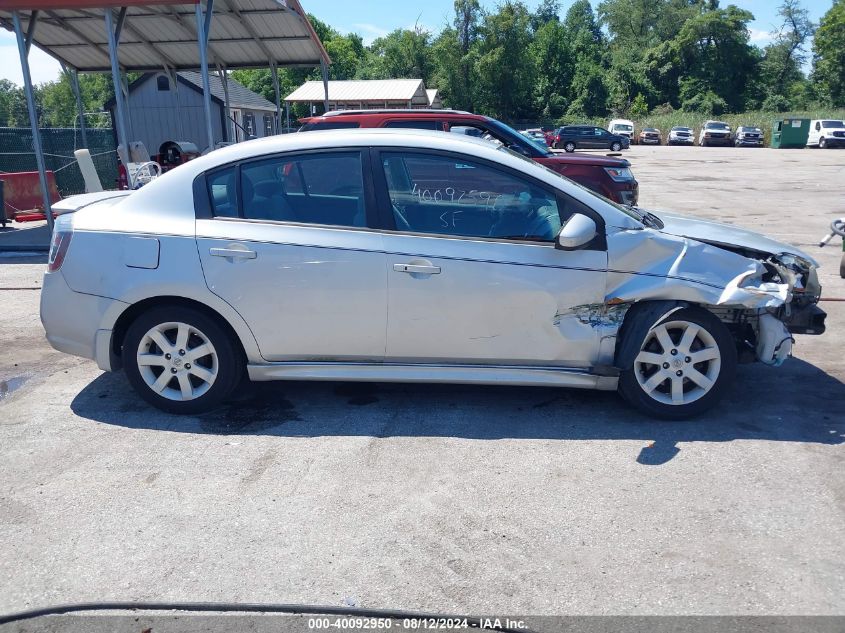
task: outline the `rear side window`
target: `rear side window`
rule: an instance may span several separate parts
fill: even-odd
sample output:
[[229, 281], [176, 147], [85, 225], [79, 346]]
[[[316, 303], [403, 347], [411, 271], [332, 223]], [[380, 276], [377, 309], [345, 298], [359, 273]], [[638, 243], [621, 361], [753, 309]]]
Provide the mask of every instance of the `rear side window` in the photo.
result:
[[211, 203], [212, 213], [215, 217], [238, 217], [237, 171], [235, 167], [230, 167], [210, 174], [206, 179], [210, 203]]
[[301, 132], [312, 131], [359, 128], [360, 126], [359, 122], [349, 121], [318, 121], [316, 122], [308, 123], [302, 126], [299, 131]]
[[442, 130], [442, 125], [437, 121], [425, 121], [403, 120], [388, 121], [383, 127], [390, 128], [414, 129], [433, 130]]
[[242, 217], [255, 220], [264, 220], [340, 226], [361, 227], [366, 226], [362, 161], [360, 152], [333, 152], [327, 153], [283, 156], [244, 164], [241, 168], [240, 181], [240, 193]]

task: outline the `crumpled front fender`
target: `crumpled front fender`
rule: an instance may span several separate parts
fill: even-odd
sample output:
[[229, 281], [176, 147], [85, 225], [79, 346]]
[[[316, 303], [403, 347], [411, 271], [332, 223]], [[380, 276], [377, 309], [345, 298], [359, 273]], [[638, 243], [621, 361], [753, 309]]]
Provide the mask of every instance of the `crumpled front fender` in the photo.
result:
[[608, 233], [609, 268], [606, 301], [632, 303], [641, 301], [670, 300], [717, 306], [734, 306], [757, 310], [777, 308], [792, 300], [788, 284], [764, 283], [761, 278], [767, 272], [762, 263], [705, 243], [646, 229], [642, 230], [622, 230]]

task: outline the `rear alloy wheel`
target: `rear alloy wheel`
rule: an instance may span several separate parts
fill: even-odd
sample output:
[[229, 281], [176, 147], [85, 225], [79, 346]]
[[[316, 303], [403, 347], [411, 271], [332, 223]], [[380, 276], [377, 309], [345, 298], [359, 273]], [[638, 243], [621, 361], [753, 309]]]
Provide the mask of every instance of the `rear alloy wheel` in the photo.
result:
[[619, 390], [623, 397], [646, 414], [665, 419], [682, 419], [699, 414], [713, 406], [733, 377], [737, 363], [734, 342], [726, 327], [713, 315], [703, 310], [688, 308], [672, 314], [648, 332], [631, 367], [624, 370], [620, 378]]
[[200, 413], [214, 407], [231, 394], [239, 382], [243, 369], [243, 363], [229, 335], [209, 316], [191, 308], [176, 307], [154, 309], [138, 318], [130, 327], [124, 340], [123, 359], [129, 381], [144, 399], [158, 408], [171, 413]]
[[569, 142], [565, 143], [564, 148], [567, 153], [572, 153], [575, 151], [576, 147], [574, 143], [572, 142]]
[[619, 152], [622, 148], [621, 144], [618, 142], [613, 142], [611, 146], [611, 150], [614, 152]]

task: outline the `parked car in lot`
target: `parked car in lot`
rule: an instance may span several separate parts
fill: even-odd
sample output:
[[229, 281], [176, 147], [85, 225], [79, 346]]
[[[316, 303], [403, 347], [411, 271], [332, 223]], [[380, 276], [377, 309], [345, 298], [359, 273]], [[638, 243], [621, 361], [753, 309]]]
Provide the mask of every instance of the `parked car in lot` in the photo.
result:
[[674, 419], [696, 414], [714, 405], [729, 386], [738, 360], [779, 364], [789, 356], [793, 333], [822, 333], [825, 315], [817, 306], [820, 290], [813, 260], [796, 248], [738, 228], [615, 204], [514, 151], [462, 135], [416, 131], [354, 130], [268, 137], [223, 148], [174, 169], [129, 196], [108, 199], [57, 218], [41, 295], [41, 317], [50, 343], [60, 351], [92, 359], [106, 372], [123, 368], [132, 386], [152, 405], [174, 413], [199, 413], [228, 398], [246, 375], [252, 380], [337, 380], [481, 383], [615, 389], [646, 414]]
[[660, 145], [662, 142], [662, 136], [659, 129], [651, 127], [646, 127], [640, 133], [638, 139], [639, 144], [651, 144]]
[[812, 120], [810, 124], [810, 130], [808, 138], [807, 145], [811, 147], [826, 148], [845, 147], [845, 123], [841, 120]]
[[539, 127], [534, 129], [527, 129], [520, 132], [525, 136], [545, 145], [548, 147], [548, 143], [546, 135]]
[[459, 111], [445, 110], [362, 110], [332, 112], [319, 116], [302, 119], [303, 125], [300, 131], [316, 131], [328, 129], [371, 128], [418, 129], [437, 131], [449, 131], [464, 135], [487, 139], [507, 147], [621, 204], [636, 204], [638, 197], [638, 185], [627, 160], [615, 157], [589, 155], [565, 156], [551, 152], [545, 144], [528, 138], [501, 122], [488, 117]]
[[676, 126], [671, 128], [667, 138], [667, 145], [695, 145], [695, 136], [692, 128], [680, 126]]
[[554, 136], [553, 147], [557, 149], [563, 149], [569, 153], [573, 152], [577, 149], [608, 149], [615, 152], [630, 148], [630, 139], [626, 136], [612, 134], [603, 128], [589, 125], [573, 125], [560, 127]]
[[634, 122], [630, 120], [620, 119], [614, 119], [609, 122], [607, 129], [610, 133], [619, 136], [625, 136], [629, 139], [629, 143], [634, 141]]
[[717, 146], [715, 145], [729, 146], [733, 144], [732, 131], [728, 123], [717, 121], [706, 121], [699, 132], [699, 145], [702, 147]]
[[745, 126], [738, 126], [734, 134], [734, 146], [739, 147], [747, 146], [754, 147], [763, 147], [764, 141], [764, 134], [761, 128]]

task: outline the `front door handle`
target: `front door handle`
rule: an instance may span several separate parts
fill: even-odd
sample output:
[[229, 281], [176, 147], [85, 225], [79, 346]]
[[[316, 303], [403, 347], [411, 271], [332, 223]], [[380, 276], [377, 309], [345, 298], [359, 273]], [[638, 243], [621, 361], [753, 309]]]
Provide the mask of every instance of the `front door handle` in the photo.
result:
[[246, 249], [222, 248], [211, 248], [209, 252], [211, 256], [228, 258], [249, 259], [256, 259], [258, 254], [254, 251]]
[[411, 274], [441, 274], [441, 269], [439, 266], [427, 265], [409, 263], [407, 264], [393, 264], [393, 271]]

